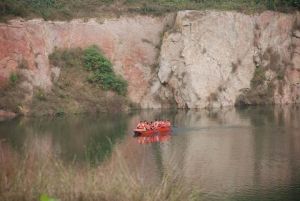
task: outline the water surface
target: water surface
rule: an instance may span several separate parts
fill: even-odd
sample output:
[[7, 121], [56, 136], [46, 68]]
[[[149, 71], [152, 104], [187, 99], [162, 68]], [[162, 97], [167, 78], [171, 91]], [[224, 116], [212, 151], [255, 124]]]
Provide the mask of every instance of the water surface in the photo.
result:
[[[283, 107], [252, 107], [241, 109], [229, 108], [213, 111], [201, 110], [197, 111], [193, 110], [166, 111], [150, 110], [139, 111], [132, 114], [105, 115], [89, 116], [85, 115], [49, 118], [21, 118], [0, 123], [0, 141], [5, 142], [21, 153], [23, 145], [32, 138], [46, 139], [52, 143], [55, 149], [55, 153], [63, 158], [66, 163], [89, 163], [93, 165], [99, 164], [104, 160], [109, 160], [112, 149], [116, 146], [123, 152], [129, 154], [125, 159], [130, 161], [132, 171], [135, 171], [144, 176], [145, 182], [152, 182], [159, 181], [163, 173], [169, 171], [168, 161], [172, 161], [172, 169], [178, 173], [187, 184], [200, 191], [204, 200], [300, 200], [300, 106], [285, 106]], [[131, 131], [139, 120], [152, 120], [157, 119], [170, 119], [174, 125], [172, 135], [159, 138], [148, 139], [134, 138]]]

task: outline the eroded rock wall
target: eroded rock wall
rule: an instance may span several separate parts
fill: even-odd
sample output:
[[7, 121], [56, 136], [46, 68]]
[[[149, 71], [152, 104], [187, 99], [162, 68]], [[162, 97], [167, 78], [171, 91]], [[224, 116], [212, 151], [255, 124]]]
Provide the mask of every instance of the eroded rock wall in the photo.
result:
[[149, 81], [153, 76], [153, 69], [156, 65], [162, 36], [164, 31], [167, 27], [172, 25], [174, 18], [172, 14], [165, 17], [135, 16], [125, 16], [118, 18], [107, 19], [101, 20], [97, 19], [81, 20], [73, 20], [69, 22], [54, 22], [37, 19], [28, 21], [18, 20], [11, 21], [7, 24], [0, 24], [0, 87], [4, 87], [9, 81], [9, 76], [16, 71], [22, 75], [24, 81], [20, 84], [24, 91], [27, 91], [27, 98], [30, 102], [34, 86], [40, 88], [46, 91], [50, 90], [53, 82], [59, 75], [59, 68], [49, 65], [48, 55], [52, 53], [55, 48], [71, 48], [80, 47], [84, 48], [94, 44], [99, 46], [104, 53], [112, 62], [116, 73], [122, 75], [128, 82], [128, 96], [132, 102], [139, 103], [146, 93], [149, 86]]
[[[184, 108], [201, 108], [231, 106], [235, 104], [292, 103], [300, 103], [300, 13], [286, 14], [266, 11], [260, 14], [247, 15], [242, 13], [225, 11], [181, 11], [175, 14], [162, 17], [144, 16], [124, 16], [117, 18], [104, 19], [74, 20], [69, 22], [45, 21], [37, 19], [28, 21], [14, 20], [6, 24], [0, 24], [0, 88], [4, 88], [9, 82], [10, 76], [15, 72], [22, 74], [23, 79], [19, 84], [20, 90], [26, 92], [25, 96], [20, 98], [20, 103], [32, 100], [33, 92], [35, 87], [41, 88], [46, 91], [50, 90], [60, 74], [60, 68], [49, 65], [48, 55], [52, 53], [55, 48], [66, 48], [85, 47], [95, 44], [99, 46], [107, 57], [112, 61], [116, 73], [121, 75], [129, 82], [128, 96], [131, 101], [145, 108], [175, 107]], [[6, 109], [2, 103], [0, 109]]]
[[[153, 96], [157, 95], [164, 101], [173, 99], [179, 108], [195, 108], [218, 107], [233, 105], [237, 103], [246, 104], [279, 103], [300, 103], [299, 95], [300, 91], [299, 35], [299, 14], [287, 14], [272, 12], [266, 12], [255, 15], [250, 15], [234, 12], [202, 11], [182, 11], [177, 14], [176, 22], [172, 30], [168, 31], [164, 37], [160, 55], [158, 76], [153, 85]], [[259, 78], [253, 77], [259, 75], [258, 71], [262, 71], [262, 80], [258, 80], [257, 85], [252, 83]], [[157, 83], [162, 84], [159, 88]]]

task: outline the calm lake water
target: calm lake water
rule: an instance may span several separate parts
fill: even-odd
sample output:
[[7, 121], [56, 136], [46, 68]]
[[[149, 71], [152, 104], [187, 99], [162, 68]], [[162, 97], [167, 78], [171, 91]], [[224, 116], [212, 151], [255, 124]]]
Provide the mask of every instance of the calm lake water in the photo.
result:
[[[21, 118], [0, 123], [0, 141], [5, 142], [21, 153], [25, 142], [33, 138], [49, 139], [55, 148], [55, 153], [64, 159], [65, 163], [83, 164], [87, 162], [95, 165], [109, 159], [112, 149], [116, 146], [123, 152], [128, 154], [126, 160], [130, 161], [132, 170], [145, 175], [145, 182], [153, 182], [160, 179], [162, 174], [168, 170], [166, 164], [171, 160], [174, 169], [184, 180], [188, 184], [201, 191], [204, 200], [269, 200], [275, 201], [300, 200], [300, 106], [284, 106], [280, 107], [251, 107], [242, 109], [228, 108], [222, 110], [210, 111], [202, 110], [196, 111], [192, 110], [168, 111], [146, 110], [128, 114], [87, 116], [83, 115], [51, 118], [47, 117], [39, 118]], [[172, 134], [150, 138], [133, 138], [132, 130], [139, 120], [153, 120], [155, 119], [170, 119], [174, 126]]]

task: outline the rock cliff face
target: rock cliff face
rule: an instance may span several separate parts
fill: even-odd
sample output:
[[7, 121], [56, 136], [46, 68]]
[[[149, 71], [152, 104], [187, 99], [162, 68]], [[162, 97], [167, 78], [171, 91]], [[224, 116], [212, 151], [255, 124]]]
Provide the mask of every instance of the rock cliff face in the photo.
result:
[[299, 14], [284, 14], [272, 12], [265, 12], [259, 15], [251, 16], [235, 12], [195, 11], [183, 11], [178, 13], [173, 29], [167, 32], [164, 37], [159, 61], [160, 65], [156, 82], [160, 82], [163, 86], [159, 88], [154, 85], [155, 93], [163, 100], [174, 99], [179, 108], [194, 108], [219, 107], [240, 104], [285, 103], [299, 103], [300, 88], [299, 37]]
[[[139, 16], [125, 16], [102, 20], [91, 19], [86, 21], [82, 20], [73, 20], [69, 22], [57, 22], [45, 21], [37, 19], [28, 21], [14, 20], [6, 24], [0, 24], [0, 90], [9, 85], [11, 74], [18, 73], [22, 75], [22, 82], [17, 85], [27, 94], [20, 99], [20, 105], [24, 102], [30, 102], [35, 87], [49, 91], [60, 73], [60, 69], [49, 64], [48, 56], [56, 48], [86, 47], [93, 44], [98, 45], [114, 65], [116, 73], [121, 74], [129, 83], [128, 96], [131, 101], [140, 105], [144, 108], [159, 108], [163, 107], [196, 108], [219, 107], [228, 106], [236, 104], [289, 103], [300, 103], [300, 13], [288, 14], [272, 12], [266, 12], [254, 15], [248, 15], [236, 12], [210, 11], [181, 11], [174, 15], [170, 15], [163, 17]], [[7, 109], [4, 104], [0, 102], [0, 109]]]
[[68, 22], [54, 22], [41, 20], [37, 19], [28, 21], [16, 20], [11, 21], [7, 24], [0, 24], [0, 87], [4, 88], [9, 81], [9, 77], [14, 73], [18, 73], [22, 75], [22, 83], [20, 83], [22, 90], [26, 91], [26, 100], [31, 101], [33, 94], [33, 88], [38, 87], [48, 92], [51, 88], [53, 83], [59, 75], [59, 68], [49, 65], [48, 55], [52, 53], [55, 48], [71, 48], [80, 47], [84, 48], [91, 45], [96, 45], [100, 47], [103, 52], [112, 62], [115, 70], [117, 74], [121, 74], [128, 82], [128, 95], [132, 102], [139, 103], [147, 91], [149, 85], [149, 81], [153, 75], [152, 69], [156, 66], [161, 41], [161, 37], [165, 29], [170, 26], [174, 18], [172, 14], [166, 17], [150, 17], [144, 16], [124, 17], [102, 20], [91, 19], [87, 21], [81, 20], [75, 20]]

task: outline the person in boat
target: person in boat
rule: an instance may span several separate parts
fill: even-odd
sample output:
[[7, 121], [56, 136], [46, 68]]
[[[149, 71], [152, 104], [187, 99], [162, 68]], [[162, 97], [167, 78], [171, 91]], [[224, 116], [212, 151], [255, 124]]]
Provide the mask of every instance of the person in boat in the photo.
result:
[[158, 128], [158, 122], [156, 118], [154, 122], [153, 121], [153, 126], [154, 128]]
[[146, 131], [145, 124], [144, 122], [140, 121], [137, 126], [137, 129]]
[[161, 121], [159, 119], [157, 122], [157, 126], [158, 128], [161, 127]]
[[141, 121], [137, 124], [136, 128], [139, 129], [143, 128], [144, 126], [142, 121]]
[[150, 124], [149, 123], [148, 121], [145, 125], [146, 130], [150, 130], [151, 128]]
[[150, 126], [151, 130], [155, 130], [156, 128], [154, 124], [154, 122], [150, 122]]
[[161, 127], [166, 127], [165, 121], [161, 121], [160, 126]]
[[171, 127], [171, 122], [168, 120], [166, 120], [166, 125], [167, 127]]

